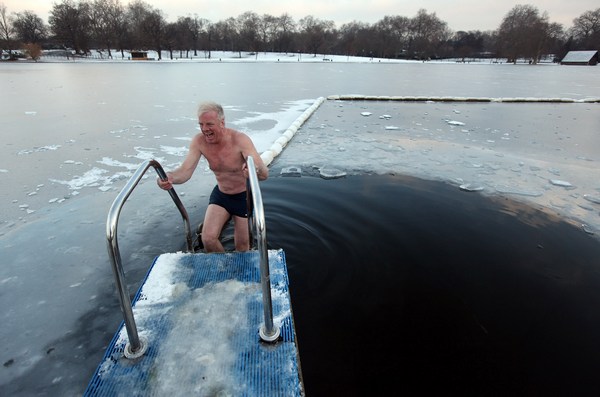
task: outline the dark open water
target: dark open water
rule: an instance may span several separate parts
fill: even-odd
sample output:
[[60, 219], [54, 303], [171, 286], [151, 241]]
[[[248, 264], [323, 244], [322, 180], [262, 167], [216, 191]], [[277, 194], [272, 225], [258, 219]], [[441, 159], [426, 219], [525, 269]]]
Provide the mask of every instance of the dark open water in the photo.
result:
[[542, 211], [502, 198], [489, 198], [476, 193], [465, 193], [447, 184], [397, 176], [370, 176], [325, 180], [313, 177], [291, 178], [272, 178], [262, 184], [269, 247], [284, 247], [289, 269], [293, 309], [307, 396], [422, 395], [600, 395], [600, 275], [598, 271], [599, 242], [572, 225]]

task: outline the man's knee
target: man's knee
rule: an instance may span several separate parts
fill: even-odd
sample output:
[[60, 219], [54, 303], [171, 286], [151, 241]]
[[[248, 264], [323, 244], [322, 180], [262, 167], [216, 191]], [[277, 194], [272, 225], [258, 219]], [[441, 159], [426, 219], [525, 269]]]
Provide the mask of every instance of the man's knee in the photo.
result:
[[204, 248], [206, 252], [218, 252], [223, 251], [222, 244], [220, 243], [219, 236], [212, 235], [210, 234], [204, 234], [203, 232], [202, 237], [202, 241]]

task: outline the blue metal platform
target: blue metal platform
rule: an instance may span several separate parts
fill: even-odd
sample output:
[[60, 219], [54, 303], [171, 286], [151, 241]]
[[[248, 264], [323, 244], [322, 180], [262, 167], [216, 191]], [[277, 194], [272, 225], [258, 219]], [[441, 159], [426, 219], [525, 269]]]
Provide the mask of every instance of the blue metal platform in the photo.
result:
[[258, 330], [263, 321], [259, 265], [259, 253], [255, 251], [217, 254], [163, 254], [156, 259], [134, 299], [133, 308], [140, 336], [148, 342], [148, 349], [142, 357], [133, 360], [125, 358], [123, 353], [128, 337], [123, 323], [115, 336], [87, 388], [84, 396], [160, 396], [171, 395], [296, 396], [304, 395], [297, 347], [292, 316], [285, 256], [282, 250], [268, 250], [273, 305], [274, 323], [280, 327], [281, 335], [277, 342], [271, 344], [260, 341]]

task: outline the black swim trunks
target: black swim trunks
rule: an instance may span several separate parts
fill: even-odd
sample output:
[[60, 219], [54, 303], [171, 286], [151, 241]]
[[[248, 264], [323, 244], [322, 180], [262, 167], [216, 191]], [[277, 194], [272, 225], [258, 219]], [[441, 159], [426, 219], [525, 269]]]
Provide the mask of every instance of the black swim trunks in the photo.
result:
[[210, 196], [209, 204], [215, 204], [220, 206], [227, 210], [230, 214], [235, 215], [241, 217], [247, 218], [247, 193], [243, 192], [235, 194], [227, 194], [220, 191], [216, 185]]

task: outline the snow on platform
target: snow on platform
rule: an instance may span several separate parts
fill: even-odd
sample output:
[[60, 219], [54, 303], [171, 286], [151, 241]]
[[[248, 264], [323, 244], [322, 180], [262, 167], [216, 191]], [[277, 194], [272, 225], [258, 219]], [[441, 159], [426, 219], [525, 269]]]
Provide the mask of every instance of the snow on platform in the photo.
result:
[[259, 255], [257, 251], [216, 254], [163, 254], [156, 259], [134, 300], [134, 313], [140, 337], [148, 341], [149, 348], [141, 358], [133, 360], [124, 358], [123, 353], [128, 337], [123, 323], [113, 340], [86, 391], [84, 396], [175, 396], [179, 395], [294, 396], [303, 395], [299, 361], [291, 312], [285, 256], [283, 250], [269, 250], [269, 257], [274, 323], [280, 327], [281, 337], [275, 344], [266, 344], [260, 341], [259, 326], [264, 322], [260, 282]]

